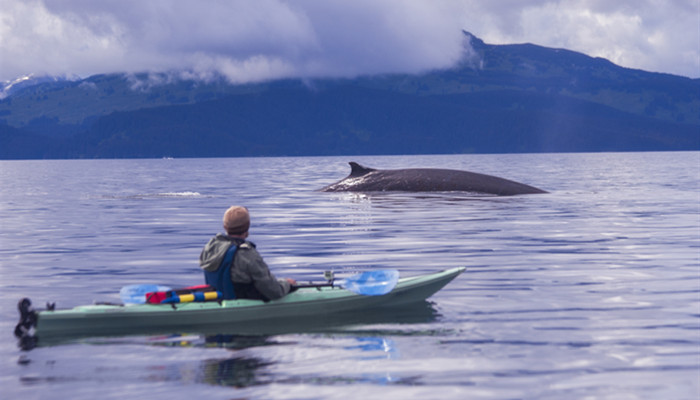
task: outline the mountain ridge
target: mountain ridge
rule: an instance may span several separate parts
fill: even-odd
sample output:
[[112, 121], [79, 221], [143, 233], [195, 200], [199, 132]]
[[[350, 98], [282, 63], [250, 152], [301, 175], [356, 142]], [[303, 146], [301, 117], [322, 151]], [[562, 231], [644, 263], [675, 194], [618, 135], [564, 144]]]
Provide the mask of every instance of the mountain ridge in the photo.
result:
[[[531, 44], [491, 45], [464, 31], [470, 46], [461, 63], [452, 69], [429, 71], [420, 75], [390, 74], [343, 79], [283, 80], [233, 86], [219, 80], [204, 82], [174, 79], [166, 74], [98, 75], [74, 82], [47, 82], [19, 89], [0, 101], [0, 158], [190, 157], [361, 154], [415, 154], [424, 153], [691, 150], [700, 150], [700, 80], [625, 68], [606, 60], [563, 49], [552, 49]], [[233, 151], [222, 152], [222, 143], [239, 146]]]

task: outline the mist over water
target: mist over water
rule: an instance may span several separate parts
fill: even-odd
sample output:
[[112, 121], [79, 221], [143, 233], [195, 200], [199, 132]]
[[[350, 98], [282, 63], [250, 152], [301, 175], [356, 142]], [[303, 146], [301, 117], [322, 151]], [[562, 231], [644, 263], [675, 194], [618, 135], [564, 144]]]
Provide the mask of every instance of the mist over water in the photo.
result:
[[[290, 399], [363, 397], [425, 399], [577, 398], [696, 399], [700, 393], [700, 186], [699, 153], [638, 153], [335, 157], [229, 159], [0, 161], [0, 264], [2, 357], [0, 385], [8, 398], [77, 399], [147, 396]], [[56, 301], [60, 309], [100, 301], [119, 301], [119, 288], [130, 283], [158, 283], [176, 287], [202, 283], [197, 261], [203, 244], [221, 229], [222, 212], [232, 204], [246, 205], [252, 213], [251, 238], [276, 275], [320, 281], [324, 270], [332, 269], [339, 275], [369, 269], [397, 268], [406, 276], [464, 265], [468, 270], [427, 302], [393, 315], [339, 315], [314, 324], [315, 330], [269, 336], [206, 336], [177, 331], [172, 335], [82, 339], [20, 352], [11, 333], [17, 318], [16, 301], [29, 296], [36, 305]], [[548, 194], [505, 197], [473, 196], [461, 193], [321, 193], [316, 190], [349, 174], [348, 160], [380, 169], [426, 167], [461, 169], [503, 177], [548, 190]]]

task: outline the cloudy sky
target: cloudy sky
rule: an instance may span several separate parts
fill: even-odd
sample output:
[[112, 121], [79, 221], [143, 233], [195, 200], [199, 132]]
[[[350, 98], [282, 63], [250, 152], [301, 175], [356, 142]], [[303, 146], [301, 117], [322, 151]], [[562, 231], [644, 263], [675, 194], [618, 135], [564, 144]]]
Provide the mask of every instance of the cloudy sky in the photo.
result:
[[183, 71], [203, 79], [221, 73], [233, 82], [245, 82], [284, 77], [329, 77], [391, 72], [417, 72], [450, 66], [459, 60], [463, 50], [462, 29], [470, 31], [488, 43], [499, 44], [528, 42], [550, 47], [565, 48], [608, 59], [622, 66], [700, 78], [700, 0], [286, 0], [2, 0], [0, 11], [0, 81], [12, 80], [29, 73], [86, 77], [97, 73], [156, 71]]

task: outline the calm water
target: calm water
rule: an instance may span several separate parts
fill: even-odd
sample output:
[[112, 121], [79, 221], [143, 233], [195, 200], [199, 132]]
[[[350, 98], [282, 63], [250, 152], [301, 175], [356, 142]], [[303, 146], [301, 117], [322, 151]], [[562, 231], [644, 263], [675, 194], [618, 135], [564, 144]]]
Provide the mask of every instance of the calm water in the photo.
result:
[[[0, 161], [0, 274], [2, 399], [173, 398], [254, 399], [584, 399], [697, 399], [700, 395], [700, 152], [680, 153], [577, 154], [150, 160], [38, 161]], [[29, 295], [36, 305], [55, 300], [60, 308], [102, 301], [118, 301], [118, 289], [125, 284], [154, 282], [177, 286], [201, 283], [197, 261], [202, 245], [220, 229], [222, 211], [231, 204], [247, 204], [253, 216], [252, 238], [277, 275], [316, 280], [330, 267], [340, 274], [364, 269], [398, 268], [405, 276], [464, 265], [469, 270], [425, 303], [404, 314], [366, 320], [342, 316], [321, 330], [263, 337], [206, 337], [181, 332], [172, 336], [85, 339], [20, 352], [12, 335], [18, 299]], [[378, 168], [433, 167], [463, 169], [501, 176], [549, 190], [551, 194], [495, 198], [451, 193], [429, 194], [332, 194], [313, 191], [348, 174], [351, 159]]]

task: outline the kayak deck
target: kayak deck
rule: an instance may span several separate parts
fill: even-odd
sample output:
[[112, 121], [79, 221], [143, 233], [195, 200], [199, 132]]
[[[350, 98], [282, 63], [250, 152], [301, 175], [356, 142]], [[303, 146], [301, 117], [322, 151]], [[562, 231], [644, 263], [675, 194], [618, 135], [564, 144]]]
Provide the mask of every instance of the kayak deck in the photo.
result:
[[88, 305], [62, 310], [46, 310], [36, 312], [36, 337], [75, 335], [88, 336], [130, 334], [179, 330], [212, 331], [243, 334], [266, 333], [284, 328], [293, 329], [288, 323], [305, 319], [316, 318], [347, 311], [394, 307], [424, 301], [464, 271], [464, 266], [429, 274], [400, 278], [395, 288], [387, 294], [378, 296], [364, 296], [336, 287], [301, 288], [279, 299], [267, 302], [245, 299], [169, 304], [107, 305]]

